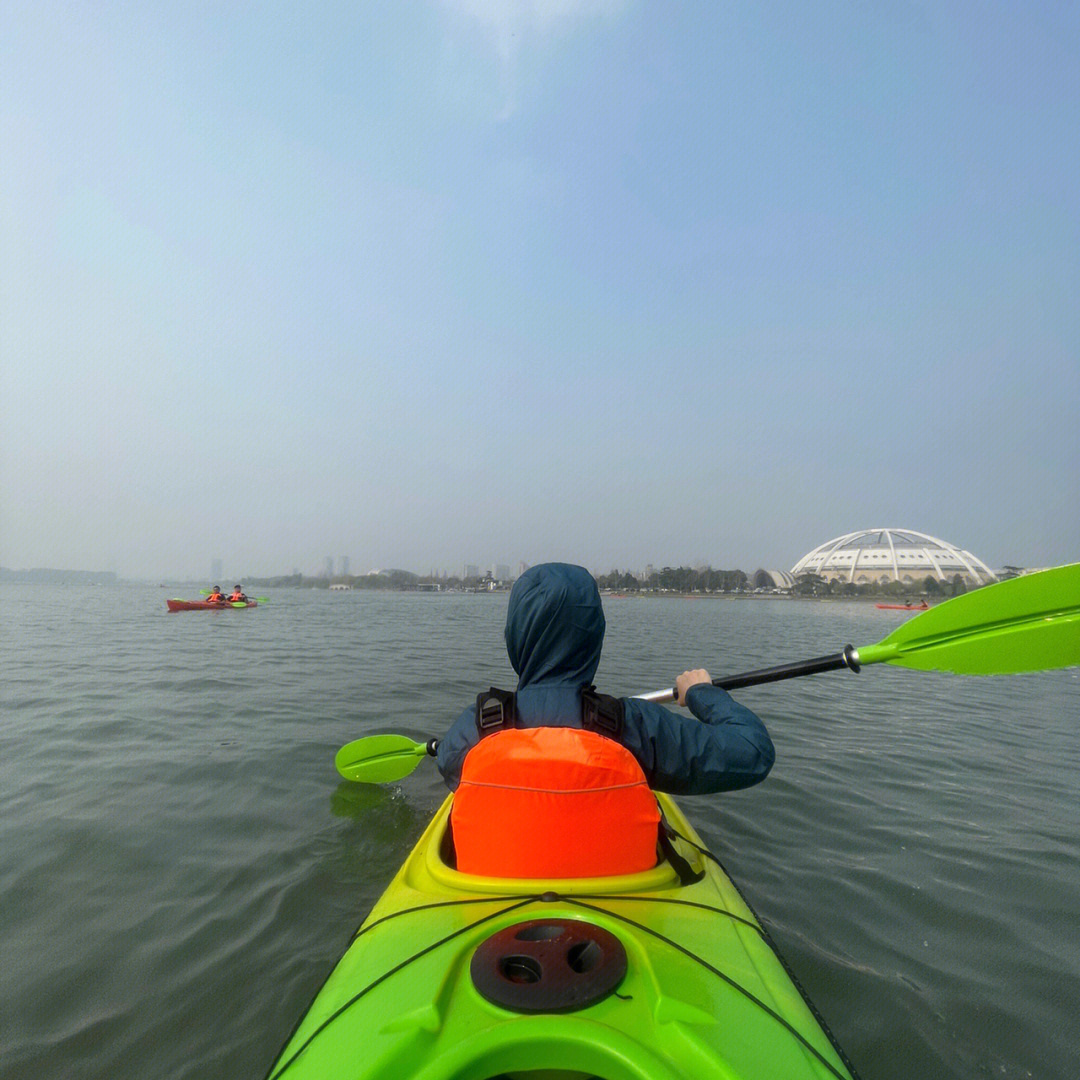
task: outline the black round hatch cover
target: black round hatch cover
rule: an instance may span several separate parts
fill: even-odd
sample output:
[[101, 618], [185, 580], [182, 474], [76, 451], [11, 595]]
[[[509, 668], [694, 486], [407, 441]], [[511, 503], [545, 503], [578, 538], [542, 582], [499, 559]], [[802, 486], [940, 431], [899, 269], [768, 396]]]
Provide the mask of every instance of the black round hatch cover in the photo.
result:
[[626, 952], [619, 939], [606, 930], [590, 923], [566, 919], [546, 919], [518, 923], [489, 936], [476, 950], [471, 961], [470, 973], [476, 989], [485, 999], [508, 1010], [525, 1013], [566, 1012], [582, 1009], [608, 996], [624, 978], [627, 968]]

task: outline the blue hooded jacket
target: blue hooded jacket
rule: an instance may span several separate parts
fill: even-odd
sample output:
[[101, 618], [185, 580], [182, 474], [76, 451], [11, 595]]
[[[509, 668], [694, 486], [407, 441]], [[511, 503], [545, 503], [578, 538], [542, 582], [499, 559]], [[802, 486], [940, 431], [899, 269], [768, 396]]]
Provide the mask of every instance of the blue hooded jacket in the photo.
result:
[[[591, 685], [600, 659], [606, 625], [597, 584], [585, 568], [568, 564], [550, 563], [532, 567], [516, 581], [509, 600], [505, 636], [509, 659], [519, 678], [516, 697], [518, 727], [582, 727], [581, 689]], [[619, 741], [635, 755], [652, 789], [675, 794], [703, 794], [747, 787], [764, 780], [774, 761], [773, 743], [760, 719], [719, 688], [703, 683], [687, 692], [687, 705], [696, 719], [635, 698], [623, 698], [624, 720]], [[474, 704], [460, 714], [438, 746], [437, 763], [450, 788], [457, 788], [465, 755], [479, 741]]]

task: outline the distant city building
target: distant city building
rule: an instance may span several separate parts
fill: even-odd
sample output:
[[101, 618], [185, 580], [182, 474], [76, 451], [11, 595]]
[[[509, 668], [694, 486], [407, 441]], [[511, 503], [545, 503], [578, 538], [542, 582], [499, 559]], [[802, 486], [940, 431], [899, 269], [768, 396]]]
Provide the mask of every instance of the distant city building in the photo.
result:
[[796, 578], [805, 573], [815, 574], [825, 579], [860, 584], [883, 584], [893, 581], [916, 584], [931, 576], [939, 581], [951, 581], [958, 576], [969, 585], [979, 586], [992, 582], [997, 578], [986, 564], [969, 552], [923, 533], [904, 529], [870, 529], [851, 533], [835, 538], [809, 552], [792, 567], [791, 575]]
[[332, 556], [327, 556], [325, 562], [325, 577], [333, 577], [334, 571], [334, 561]]
[[221, 559], [213, 559], [211, 566], [211, 576], [214, 580], [217, 584], [219, 579], [221, 579], [223, 575], [223, 563]]
[[529, 564], [523, 560], [520, 560], [518, 566], [518, 577], [521, 577], [529, 568]]
[[478, 578], [480, 575], [479, 566], [474, 564], [465, 564], [463, 568], [463, 579]]
[[492, 564], [491, 575], [496, 581], [504, 582], [509, 580], [510, 576], [510, 569], [508, 565], [504, 564]]
[[349, 576], [349, 556], [341, 556], [341, 572], [342, 576]]

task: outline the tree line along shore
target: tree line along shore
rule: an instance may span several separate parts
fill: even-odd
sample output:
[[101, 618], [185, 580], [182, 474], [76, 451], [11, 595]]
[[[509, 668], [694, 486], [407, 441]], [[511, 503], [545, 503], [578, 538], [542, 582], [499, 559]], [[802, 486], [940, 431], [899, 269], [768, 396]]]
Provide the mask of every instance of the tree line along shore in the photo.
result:
[[[596, 576], [598, 587], [606, 594], [643, 596], [660, 595], [783, 596], [860, 599], [944, 599], [964, 592], [973, 587], [960, 575], [944, 580], [931, 576], [912, 581], [864, 582], [860, 583], [829, 580], [811, 573], [800, 575], [790, 588], [778, 587], [765, 571], [749, 575], [741, 570], [697, 569], [686, 567], [666, 567], [648, 575], [616, 570]], [[474, 577], [423, 575], [395, 568], [361, 575], [327, 576], [288, 575], [264, 577], [240, 577], [248, 591], [288, 588], [311, 589], [371, 590], [410, 592], [508, 592], [514, 579], [497, 580], [488, 573]], [[47, 569], [13, 570], [0, 567], [0, 582], [32, 584], [111, 585], [122, 581], [115, 572], [83, 571]]]
[[[596, 576], [598, 587], [605, 593], [631, 595], [784, 595], [797, 597], [891, 599], [943, 599], [965, 592], [970, 587], [960, 575], [943, 581], [929, 575], [922, 580], [855, 583], [829, 580], [815, 574], [801, 574], [790, 588], [783, 588], [740, 570], [698, 569], [679, 567], [660, 569], [647, 577], [617, 570]], [[282, 588], [443, 592], [500, 592], [509, 590], [514, 580], [499, 581], [487, 574], [475, 577], [426, 575], [395, 569], [361, 575], [309, 577], [301, 574], [245, 579], [245, 588], [269, 589]]]

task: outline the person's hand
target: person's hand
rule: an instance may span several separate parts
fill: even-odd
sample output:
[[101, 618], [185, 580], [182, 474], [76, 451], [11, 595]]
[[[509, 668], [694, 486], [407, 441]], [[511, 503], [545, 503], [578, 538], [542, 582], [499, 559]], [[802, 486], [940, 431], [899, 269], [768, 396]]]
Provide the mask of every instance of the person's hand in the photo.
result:
[[687, 670], [678, 676], [675, 686], [678, 704], [684, 707], [686, 703], [686, 694], [689, 689], [696, 685], [707, 683], [711, 684], [711, 677], [708, 671], [704, 669]]

